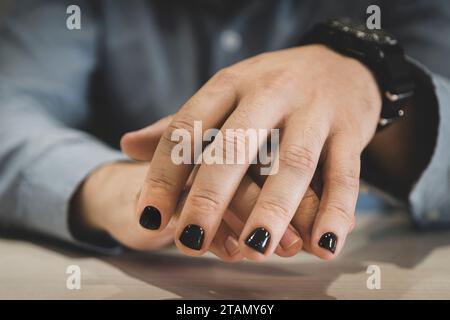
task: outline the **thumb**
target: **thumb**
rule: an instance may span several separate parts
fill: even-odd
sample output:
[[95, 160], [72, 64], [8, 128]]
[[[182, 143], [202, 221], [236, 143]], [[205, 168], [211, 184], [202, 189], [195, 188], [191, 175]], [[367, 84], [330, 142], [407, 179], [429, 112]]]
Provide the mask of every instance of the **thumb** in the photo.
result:
[[159, 142], [161, 136], [172, 120], [173, 116], [169, 115], [146, 127], [142, 129], [135, 131], [129, 132], [123, 135], [120, 142], [121, 148], [124, 153], [133, 159], [141, 161], [148, 161], [152, 159], [155, 150]]

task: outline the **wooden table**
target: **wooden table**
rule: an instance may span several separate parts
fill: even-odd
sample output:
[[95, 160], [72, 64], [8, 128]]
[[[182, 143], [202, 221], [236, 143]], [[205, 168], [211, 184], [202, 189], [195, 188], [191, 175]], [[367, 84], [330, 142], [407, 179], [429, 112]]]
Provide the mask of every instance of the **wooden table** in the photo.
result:
[[[0, 299], [26, 298], [39, 299], [170, 299], [177, 298], [284, 299], [435, 299], [450, 299], [450, 230], [445, 231], [421, 232], [414, 229], [404, 213], [390, 214], [359, 214], [358, 226], [349, 237], [342, 255], [332, 262], [325, 262], [304, 253], [288, 259], [275, 257], [265, 264], [246, 261], [236, 264], [223, 263], [210, 255], [200, 258], [191, 258], [180, 255], [174, 248], [155, 253], [138, 253], [132, 252], [119, 256], [99, 256], [39, 239], [23, 240], [0, 238]], [[66, 270], [69, 265], [78, 265], [81, 269], [81, 290], [66, 289]], [[381, 271], [381, 289], [368, 290], [366, 282], [370, 274], [366, 273], [368, 265], [377, 265]]]

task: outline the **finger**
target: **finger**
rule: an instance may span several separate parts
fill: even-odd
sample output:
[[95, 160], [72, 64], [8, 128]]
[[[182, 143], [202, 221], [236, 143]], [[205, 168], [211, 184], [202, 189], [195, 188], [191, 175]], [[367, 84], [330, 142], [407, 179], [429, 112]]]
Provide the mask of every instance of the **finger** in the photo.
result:
[[222, 260], [228, 262], [235, 262], [239, 261], [243, 259], [243, 257], [240, 253], [238, 241], [238, 237], [226, 222], [222, 221], [212, 243], [209, 250]]
[[[215, 237], [210, 250], [219, 257], [225, 261], [233, 262], [242, 259], [242, 254], [239, 257], [231, 256], [232, 248], [235, 242], [227, 238], [230, 237], [234, 239], [240, 234], [247, 219], [253, 207], [260, 192], [260, 187], [247, 176], [245, 176], [242, 181], [235, 195], [230, 204], [229, 208], [225, 213], [224, 217], [218, 232], [221, 232], [220, 239], [227, 239], [226, 242], [222, 241], [222, 243], [225, 247], [218, 245]], [[185, 203], [188, 191], [192, 184], [200, 166], [196, 165], [187, 182], [186, 189], [182, 195], [177, 208], [177, 215], [171, 219], [173, 220], [178, 217], [181, 210]], [[301, 242], [296, 245], [284, 245], [290, 249], [286, 250], [281, 246], [276, 249], [276, 254], [283, 257], [289, 257], [295, 255], [301, 248]], [[295, 229], [291, 227], [287, 230], [280, 243], [287, 243], [298, 234]], [[224, 221], [228, 228], [221, 228]]]
[[[258, 184], [258, 186], [262, 187], [268, 176], [268, 175], [262, 173], [263, 168], [269, 168], [269, 165], [264, 165], [260, 163], [256, 163], [256, 164], [251, 165], [247, 172], [247, 174], [254, 182]], [[267, 156], [270, 158], [272, 157], [272, 153], [268, 152]]]
[[[260, 193], [260, 188], [250, 177], [244, 176], [235, 195], [232, 200], [228, 209], [225, 213], [223, 220], [229, 228], [223, 228], [219, 227], [220, 232], [229, 234], [220, 235], [221, 239], [225, 239], [228, 236], [235, 238], [236, 236], [241, 234], [245, 222], [250, 214], [257, 199]], [[297, 231], [292, 226], [288, 229], [280, 242], [281, 246], [278, 246], [275, 252], [280, 256], [285, 257], [296, 255], [301, 248], [301, 242], [297, 242], [296, 245], [291, 245], [292, 239], [298, 237]], [[226, 244], [225, 248], [218, 246], [215, 239], [213, 241], [214, 249], [209, 248], [218, 256], [226, 261], [237, 261], [242, 259], [235, 257], [232, 260], [230, 254], [231, 250], [230, 246], [234, 245], [229, 238]], [[177, 211], [178, 215], [184, 205], [187, 195], [187, 191], [191, 187], [200, 166], [196, 165], [189, 178], [186, 186], [186, 190], [182, 196]]]
[[[315, 172], [310, 186], [305, 193], [290, 225], [280, 241], [280, 244], [275, 251], [276, 254], [283, 257], [289, 257], [295, 255], [300, 249], [311, 253], [310, 244], [312, 227], [317, 213], [322, 192], [322, 179], [320, 165], [319, 165]], [[261, 168], [266, 167], [259, 164], [255, 164], [250, 167], [247, 174], [261, 188], [268, 176], [261, 174]], [[292, 228], [295, 234], [298, 232], [302, 241], [301, 246], [298, 248], [287, 239], [293, 239], [291, 235], [288, 234]], [[292, 248], [287, 250], [282, 248]], [[248, 216], [247, 215], [244, 221], [246, 221]], [[252, 202], [252, 209], [254, 205]]]
[[172, 161], [172, 150], [179, 143], [172, 140], [172, 136], [182, 130], [190, 140], [187, 144], [191, 150], [187, 157], [193, 160], [193, 155], [196, 148], [194, 133], [201, 136], [203, 132], [194, 132], [194, 121], [202, 120], [203, 130], [213, 127], [218, 127], [224, 120], [230, 111], [234, 108], [236, 96], [233, 83], [223, 74], [214, 77], [191, 98], [174, 117], [168, 127], [164, 132], [157, 147], [148, 171], [137, 206], [137, 218], [143, 227], [152, 230], [159, 230], [165, 227], [173, 213], [179, 196], [194, 165], [184, 163], [178, 164]]
[[227, 224], [233, 232], [234, 234], [239, 235], [241, 232], [244, 226], [244, 224], [240, 219], [231, 208], [228, 208], [224, 215], [223, 219]]
[[302, 249], [307, 252], [311, 252], [311, 237], [313, 225], [318, 211], [320, 200], [316, 192], [312, 188], [308, 188], [290, 224], [299, 232], [300, 236], [303, 241]]
[[254, 260], [261, 260], [273, 253], [292, 219], [310, 183], [316, 168], [327, 133], [327, 126], [325, 122], [314, 119], [315, 112], [308, 114], [304, 109], [302, 112], [294, 114], [290, 119], [285, 129], [281, 143], [279, 157], [279, 169], [277, 173], [268, 177], [264, 184], [259, 198], [245, 226], [240, 238], [241, 250], [245, 257]]
[[[275, 105], [268, 106], [269, 101], [260, 102], [260, 98], [248, 97], [241, 100], [239, 105], [226, 121], [214, 141], [203, 154], [205, 160], [202, 164], [195, 179], [180, 217], [180, 223], [176, 231], [180, 236], [176, 241], [179, 248], [187, 254], [200, 255], [207, 250], [219, 226], [224, 213], [248, 168], [250, 161], [255, 158], [258, 150], [257, 132], [256, 128], [270, 130], [281, 120], [281, 114]], [[205, 237], [201, 247], [193, 247], [189, 241], [184, 241], [191, 239], [186, 234], [191, 234], [196, 237]], [[210, 149], [222, 155], [219, 160], [207, 162]], [[200, 229], [205, 232], [200, 234]]]
[[[302, 236], [293, 225], [290, 225], [281, 239], [280, 242], [275, 251], [276, 254], [282, 257], [289, 257], [293, 256], [298, 253], [299, 249], [303, 249], [303, 241], [295, 243], [298, 236], [303, 240]], [[261, 174], [262, 168], [266, 168], [269, 166], [260, 164], [256, 164], [249, 167], [247, 174], [261, 189], [268, 176]], [[246, 221], [251, 212], [256, 202], [252, 204], [251, 210], [250, 208], [246, 215], [244, 222]], [[269, 153], [268, 157], [271, 157], [270, 151]]]
[[[224, 261], [229, 262], [235, 262], [240, 260], [243, 258], [238, 249], [238, 235], [243, 226], [243, 224], [235, 215], [231, 210], [227, 210], [227, 211], [210, 248], [211, 252]], [[173, 221], [177, 221], [179, 214], [184, 206], [190, 187], [191, 187], [200, 166], [195, 166], [188, 179], [184, 190], [182, 193], [174, 215], [171, 220], [170, 226], [174, 225]], [[168, 227], [160, 232], [160, 234], [166, 233]], [[172, 234], [172, 241], [173, 239], [174, 231]]]
[[[244, 226], [253, 209], [260, 194], [261, 189], [252, 179], [247, 176], [245, 176], [242, 181], [230, 204], [230, 209], [239, 220], [240, 222], [239, 229], [233, 229], [234, 232], [239, 235], [241, 234]], [[291, 225], [286, 231], [280, 241], [280, 245], [276, 249], [275, 253], [280, 256], [285, 257], [295, 256], [302, 247], [302, 241], [298, 241], [299, 235], [295, 228], [294, 229]]]
[[311, 241], [311, 248], [313, 253], [319, 257], [325, 259], [329, 259], [337, 255], [342, 249], [345, 239], [355, 222], [355, 218], [354, 214], [359, 190], [360, 156], [360, 151], [352, 149], [353, 144], [351, 139], [339, 136], [335, 136], [329, 140], [323, 168], [323, 178], [324, 182], [323, 191], [318, 213], [314, 223]]
[[173, 115], [170, 115], [159, 120], [151, 125], [139, 130], [135, 131], [129, 132], [122, 136], [120, 143], [122, 151], [131, 158], [140, 161], [149, 161], [151, 160], [156, 149], [158, 143], [163, 133], [167, 128], [173, 118]]
[[[158, 141], [161, 135], [172, 119], [172, 114], [159, 120], [153, 124], [142, 129], [125, 134], [121, 140], [122, 150], [136, 160], [144, 161], [151, 160], [152, 155], [157, 144], [153, 141]], [[242, 189], [232, 201], [231, 206], [235, 203], [234, 210], [239, 214], [235, 215], [234, 213], [227, 215], [228, 219], [224, 219], [231, 230], [235, 235], [241, 233], [244, 223], [252, 210], [261, 189], [249, 179], [244, 177]], [[277, 248], [276, 253], [281, 256], [286, 257], [294, 255], [302, 248], [289, 245], [289, 240], [298, 235], [293, 227], [288, 229], [280, 242], [281, 246]], [[221, 253], [217, 255], [228, 261], [230, 257], [225, 254], [222, 249]], [[231, 240], [228, 240], [227, 248], [228, 254], [230, 251], [230, 246], [233, 244]], [[252, 166], [256, 170], [260, 170], [261, 166]], [[291, 250], [283, 250], [288, 247]], [[233, 237], [230, 233], [229, 237]]]

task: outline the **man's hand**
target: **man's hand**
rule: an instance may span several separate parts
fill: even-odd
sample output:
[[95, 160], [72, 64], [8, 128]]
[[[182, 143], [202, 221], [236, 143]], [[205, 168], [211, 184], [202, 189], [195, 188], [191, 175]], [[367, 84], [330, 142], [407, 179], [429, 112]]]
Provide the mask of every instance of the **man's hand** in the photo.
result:
[[[193, 121], [202, 120], [203, 130], [220, 127], [223, 133], [225, 129], [263, 129], [280, 128], [282, 132], [279, 173], [268, 177], [240, 236], [239, 242], [241, 253], [249, 259], [261, 260], [274, 252], [301, 202], [319, 163], [322, 169], [323, 190], [318, 212], [312, 217], [300, 213], [292, 224], [298, 228], [303, 241], [310, 244], [310, 251], [322, 258], [330, 258], [341, 250], [344, 240], [354, 224], [354, 212], [359, 186], [360, 154], [374, 134], [381, 108], [381, 99], [375, 80], [367, 68], [355, 60], [338, 54], [323, 46], [313, 45], [264, 54], [248, 59], [221, 71], [200, 89], [178, 112], [159, 142], [152, 161], [137, 206], [136, 221], [147, 207], [157, 208], [161, 215], [161, 223], [158, 232], [165, 229], [174, 213], [181, 193], [193, 169], [192, 165], [177, 165], [171, 161], [171, 151], [175, 144], [171, 139], [173, 131], [180, 128], [188, 130], [193, 135]], [[210, 246], [227, 208], [248, 168], [248, 165], [237, 165], [201, 164], [182, 211], [175, 231], [176, 245], [184, 252], [191, 255], [203, 254]], [[196, 240], [200, 247], [190, 246]]]
[[[102, 166], [89, 175], [77, 193], [73, 201], [74, 205], [71, 214], [72, 225], [81, 233], [95, 234], [101, 231], [109, 233], [113, 238], [128, 247], [139, 250], [155, 250], [173, 243], [174, 232], [177, 221], [177, 216], [188, 192], [192, 179], [190, 179], [181, 195], [178, 207], [168, 226], [160, 233], [150, 232], [139, 225], [134, 214], [143, 179], [148, 169], [148, 164], [132, 162], [121, 162]], [[244, 178], [239, 188], [239, 195], [231, 203], [231, 208], [227, 211], [209, 250], [224, 261], [235, 262], [243, 258], [239, 251], [237, 239], [243, 225], [242, 221], [246, 220], [260, 191], [259, 186], [249, 178]], [[164, 119], [149, 127], [126, 135], [122, 141], [123, 150], [132, 158], [143, 161], [150, 161], [163, 131], [167, 128], [168, 119]], [[287, 257], [295, 254], [301, 249], [302, 243], [297, 232], [291, 227], [286, 233], [276, 251], [278, 255]]]

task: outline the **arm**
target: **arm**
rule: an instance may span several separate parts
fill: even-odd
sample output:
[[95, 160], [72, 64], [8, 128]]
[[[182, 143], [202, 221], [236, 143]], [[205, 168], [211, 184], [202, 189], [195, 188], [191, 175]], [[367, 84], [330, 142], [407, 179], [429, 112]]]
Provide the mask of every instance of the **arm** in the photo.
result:
[[[0, 26], [0, 224], [1, 228], [26, 229], [66, 240], [85, 247], [115, 253], [121, 248], [116, 241], [130, 248], [142, 250], [156, 249], [173, 242], [173, 233], [170, 227], [156, 235], [151, 235], [134, 220], [135, 203], [141, 187], [143, 174], [147, 169], [147, 165], [121, 161], [126, 159], [123, 154], [110, 148], [94, 137], [82, 131], [89, 119], [88, 89], [90, 76], [96, 66], [96, 46], [99, 33], [87, 2], [82, 3], [82, 31], [67, 31], [64, 20], [67, 3], [58, 1], [29, 1], [20, 3], [22, 7]], [[226, 261], [235, 261], [242, 258], [234, 249], [230, 250], [229, 236], [233, 233], [227, 225], [222, 224], [222, 236], [217, 237], [211, 251]], [[156, 142], [144, 144], [148, 147], [157, 144], [161, 134], [156, 131], [151, 136]]]
[[86, 4], [84, 7], [82, 31], [68, 31], [65, 25], [66, 3], [57, 1], [23, 1], [0, 26], [0, 215], [0, 224], [3, 228], [26, 229], [74, 242], [78, 242], [69, 230], [68, 215], [70, 199], [81, 182], [97, 166], [124, 158], [121, 154], [81, 130], [87, 121], [89, 112], [88, 98], [89, 77], [96, 65], [96, 42], [98, 31]]

